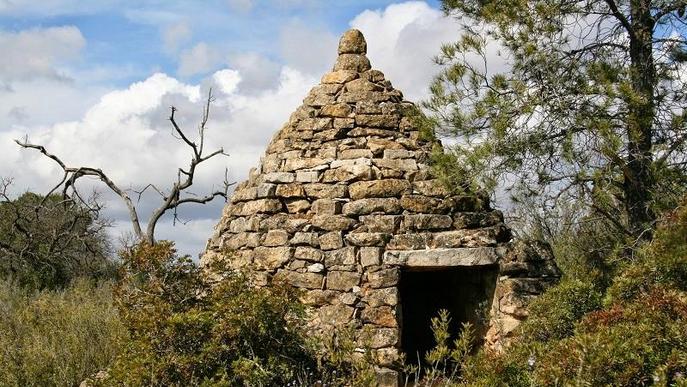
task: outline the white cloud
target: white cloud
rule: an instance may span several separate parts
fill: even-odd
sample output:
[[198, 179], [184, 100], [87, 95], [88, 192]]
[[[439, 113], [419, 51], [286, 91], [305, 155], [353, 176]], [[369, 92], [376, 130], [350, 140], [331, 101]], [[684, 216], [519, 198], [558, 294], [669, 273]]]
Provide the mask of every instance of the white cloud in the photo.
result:
[[[393, 4], [382, 10], [367, 10], [361, 13], [350, 22], [351, 27], [359, 29], [364, 33], [368, 43], [368, 55], [374, 67], [384, 72], [387, 78], [391, 80], [396, 88], [404, 92], [406, 98], [416, 102], [427, 97], [429, 84], [435, 75], [440, 71], [440, 67], [433, 62], [433, 57], [440, 53], [441, 44], [458, 40], [460, 32], [458, 23], [423, 1], [410, 1], [405, 3]], [[500, 71], [506, 68], [505, 59], [498, 55], [499, 47], [495, 44], [488, 44], [486, 54], [490, 65], [489, 72]], [[482, 62], [475, 59], [474, 65], [478, 65]]]
[[309, 74], [318, 75], [330, 70], [336, 57], [336, 49], [338, 41], [337, 37], [323, 27], [311, 26], [299, 21], [292, 21], [284, 26], [280, 33], [280, 50], [283, 60], [288, 64], [294, 68]]
[[214, 82], [218, 85], [220, 90], [225, 94], [232, 94], [236, 89], [238, 85], [241, 81], [241, 77], [238, 71], [229, 69], [225, 69], [216, 72], [213, 76]]
[[[45, 145], [48, 150], [60, 156], [70, 166], [86, 165], [101, 168], [122, 187], [141, 187], [150, 182], [163, 188], [174, 181], [178, 167], [187, 165], [190, 156], [188, 148], [171, 136], [171, 128], [167, 120], [170, 106], [178, 107], [177, 120], [190, 138], [194, 137], [203, 102], [201, 85], [186, 84], [167, 75], [158, 73], [127, 88], [107, 93], [78, 120], [59, 123], [44, 127], [18, 128], [0, 133], [0, 176], [13, 176], [17, 178], [17, 188], [43, 192], [58, 180], [59, 171], [53, 163], [35, 152], [20, 149], [11, 142], [28, 131], [30, 140]], [[239, 181], [245, 178], [249, 168], [255, 166], [268, 140], [300, 102], [316, 79], [307, 77], [295, 70], [284, 67], [277, 83], [270, 89], [254, 95], [239, 94], [240, 73], [236, 70], [224, 69], [214, 73], [200, 84], [220, 90], [212, 107], [206, 141], [206, 150], [213, 150], [223, 146], [230, 157], [216, 159], [199, 168], [193, 191], [198, 194], [210, 191], [224, 177], [224, 169], [228, 167], [231, 179]], [[218, 219], [221, 209], [220, 203], [213, 206], [184, 210], [194, 227], [206, 227], [203, 233], [191, 234], [209, 236], [212, 223], [206, 220], [197, 224], [198, 218]], [[123, 205], [110, 195], [106, 195], [111, 214], [127, 229], [128, 223]], [[146, 219], [148, 212], [159, 201], [152, 195], [147, 195], [141, 203], [141, 218]], [[106, 191], [101, 185], [91, 182], [83, 186], [84, 191], [94, 186]], [[169, 219], [165, 219], [164, 231], [168, 228]], [[202, 248], [198, 239], [196, 248]]]
[[241, 75], [241, 81], [239, 87], [242, 93], [253, 94], [271, 88], [278, 82], [281, 70], [281, 65], [260, 54], [253, 52], [243, 52], [243, 53], [231, 55], [228, 62], [229, 66], [239, 71]]
[[185, 50], [180, 54], [179, 61], [178, 74], [182, 76], [190, 76], [207, 73], [215, 69], [221, 62], [221, 54], [217, 49], [204, 42], [202, 42], [189, 49]]
[[167, 26], [163, 29], [162, 34], [163, 45], [166, 52], [169, 53], [175, 53], [182, 45], [190, 40], [192, 33], [190, 28], [186, 22], [178, 22]]
[[[316, 27], [294, 20], [283, 27], [277, 41], [283, 62], [279, 64], [261, 54], [247, 51], [227, 56], [208, 43], [202, 42], [180, 53], [178, 76], [206, 75], [198, 84], [185, 83], [166, 74], [156, 74], [124, 88], [109, 90], [102, 87], [77, 85], [58, 88], [55, 81], [15, 81], [19, 88], [13, 93], [1, 92], [0, 124], [13, 129], [0, 133], [0, 176], [15, 176], [20, 189], [43, 191], [56, 181], [57, 171], [52, 163], [34, 152], [21, 151], [10, 141], [27, 133], [33, 141], [41, 143], [73, 165], [85, 164], [101, 168], [124, 187], [141, 187], [148, 183], [167, 185], [176, 177], [176, 167], [188, 165], [189, 150], [171, 136], [168, 119], [170, 106], [178, 107], [177, 120], [191, 135], [195, 135], [206, 89], [212, 87], [217, 90], [208, 125], [206, 149], [224, 148], [230, 157], [217, 159], [199, 169], [194, 192], [200, 194], [207, 192], [223, 178], [225, 166], [229, 168], [231, 180], [241, 181], [256, 164], [270, 138], [283, 124], [324, 72], [329, 71], [335, 60], [337, 37], [324, 26]], [[363, 12], [350, 22], [365, 33], [373, 66], [385, 72], [388, 78], [411, 99], [416, 100], [426, 95], [426, 88], [432, 75], [439, 69], [430, 61], [442, 42], [456, 39], [458, 27], [438, 11], [421, 2], [411, 2], [389, 6], [385, 10]], [[159, 237], [180, 240], [182, 251], [196, 253], [202, 248], [220, 214], [221, 203], [208, 206], [190, 206], [181, 214], [192, 221], [173, 230], [167, 217], [161, 225]], [[167, 20], [169, 48], [181, 49], [191, 31], [184, 31], [183, 24], [170, 24]], [[114, 197], [107, 196], [110, 214], [119, 221], [118, 229], [129, 229], [125, 209]], [[142, 219], [158, 201], [151, 195], [142, 199]], [[76, 54], [55, 56], [54, 68], [64, 60], [78, 56], [78, 48]], [[230, 67], [218, 70], [226, 58]]]
[[32, 79], [38, 77], [57, 79], [65, 78], [64, 74], [58, 67], [66, 62], [78, 58], [80, 53], [86, 42], [79, 29], [73, 26], [63, 26], [61, 27], [37, 28], [15, 32], [0, 31], [0, 47], [2, 47], [2, 59], [0, 59], [0, 80], [8, 83], [14, 81]]

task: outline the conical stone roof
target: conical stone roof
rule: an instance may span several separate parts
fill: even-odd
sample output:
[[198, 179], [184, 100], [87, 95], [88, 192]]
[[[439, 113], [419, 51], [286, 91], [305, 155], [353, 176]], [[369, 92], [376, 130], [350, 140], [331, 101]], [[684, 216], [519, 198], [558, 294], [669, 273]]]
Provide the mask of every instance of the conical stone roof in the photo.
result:
[[366, 54], [367, 46], [361, 31], [349, 30], [341, 38], [333, 71], [325, 74], [270, 142], [258, 167], [251, 170], [248, 179], [238, 185], [209, 243], [203, 261], [228, 258], [233, 267], [251, 269], [258, 285], [267, 285], [275, 280], [283, 280], [305, 290], [304, 301], [314, 307], [313, 324], [322, 327], [352, 322], [372, 333], [370, 343], [383, 365], [390, 365], [397, 358], [400, 345], [399, 277], [403, 267], [438, 267], [497, 264], [503, 255], [503, 247], [510, 239], [510, 232], [503, 222], [501, 213], [490, 209], [486, 198], [450, 195], [432, 176], [428, 162], [431, 151], [440, 144], [424, 139], [410, 116], [414, 108], [380, 71], [372, 69]]

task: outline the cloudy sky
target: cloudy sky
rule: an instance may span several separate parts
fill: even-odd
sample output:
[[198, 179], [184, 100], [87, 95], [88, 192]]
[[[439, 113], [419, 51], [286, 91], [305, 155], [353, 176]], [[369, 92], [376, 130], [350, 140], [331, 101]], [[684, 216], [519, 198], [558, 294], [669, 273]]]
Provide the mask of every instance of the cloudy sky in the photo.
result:
[[[441, 44], [457, 37], [457, 24], [441, 15], [436, 1], [349, 0], [343, 1], [309, 0], [227, 0], [189, 1], [153, 0], [132, 1], [122, 0], [0, 0], [0, 177], [15, 178], [14, 191], [45, 192], [59, 180], [59, 171], [52, 163], [33, 152], [19, 149], [11, 140], [25, 137], [44, 145], [70, 165], [100, 167], [123, 188], [137, 189], [151, 182], [164, 187], [175, 179], [177, 167], [188, 165], [189, 151], [172, 137], [167, 120], [170, 105], [178, 107], [178, 120], [189, 134], [195, 133], [204, 96], [210, 86], [216, 92], [207, 135], [208, 147], [223, 147], [231, 156], [217, 159], [201, 168], [192, 192], [202, 194], [222, 182], [226, 167], [232, 181], [241, 181], [257, 162], [268, 140], [334, 62], [339, 34], [352, 26], [365, 32], [372, 66], [382, 71], [407, 98], [416, 101], [426, 96], [428, 82], [438, 69], [431, 63]], [[219, 218], [224, 202], [217, 200], [209, 206], [185, 206], [179, 215], [188, 222], [173, 227], [169, 218], [158, 225], [158, 237], [176, 240], [181, 252], [198, 255]], [[116, 221], [115, 236], [131, 229], [122, 204], [98, 184], [108, 205], [106, 215]], [[158, 199], [151, 194], [140, 202], [140, 216], [145, 219]], [[86, 182], [81, 189], [92, 189]]]

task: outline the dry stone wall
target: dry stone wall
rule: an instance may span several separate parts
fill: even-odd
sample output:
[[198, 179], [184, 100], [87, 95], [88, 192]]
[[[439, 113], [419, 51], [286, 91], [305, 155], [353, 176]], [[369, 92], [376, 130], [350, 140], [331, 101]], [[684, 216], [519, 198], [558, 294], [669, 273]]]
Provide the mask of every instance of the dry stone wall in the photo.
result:
[[[353, 323], [365, 334], [366, 345], [371, 346], [383, 367], [392, 367], [400, 353], [400, 310], [398, 286], [402, 269], [409, 266], [455, 266], [477, 264], [497, 264], [506, 253], [511, 236], [500, 212], [491, 209], [486, 198], [472, 195], [458, 196], [449, 194], [432, 176], [428, 163], [430, 155], [440, 144], [424, 139], [410, 115], [414, 108], [380, 71], [372, 69], [366, 54], [366, 43], [360, 31], [350, 29], [341, 39], [333, 71], [324, 75], [283, 127], [276, 133], [258, 167], [250, 171], [249, 178], [237, 186], [208, 245], [203, 261], [229, 258], [233, 267], [251, 269], [257, 285], [266, 287], [273, 281], [284, 281], [304, 290], [304, 301], [312, 307], [312, 323], [318, 330]], [[393, 380], [395, 372], [390, 368], [379, 374]]]

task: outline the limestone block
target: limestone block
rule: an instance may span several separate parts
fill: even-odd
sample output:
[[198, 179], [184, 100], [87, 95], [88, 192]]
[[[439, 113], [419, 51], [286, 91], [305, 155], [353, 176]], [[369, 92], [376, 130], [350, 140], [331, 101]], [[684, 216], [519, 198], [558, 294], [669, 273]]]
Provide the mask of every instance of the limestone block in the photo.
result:
[[334, 271], [330, 271], [327, 275], [327, 280], [326, 285], [328, 289], [332, 290], [349, 291], [360, 283], [361, 274], [356, 272]]
[[243, 247], [256, 247], [260, 245], [261, 234], [252, 232], [243, 232], [233, 235], [227, 235], [223, 239], [222, 244], [222, 248], [235, 250], [239, 249]]
[[319, 172], [317, 171], [297, 171], [296, 174], [296, 181], [302, 183], [315, 183], [319, 181]]
[[361, 77], [362, 77], [372, 82], [379, 82], [384, 81], [385, 77], [383, 73], [383, 72], [373, 69], [362, 74]]
[[400, 213], [402, 209], [399, 200], [395, 198], [367, 198], [365, 199], [356, 200], [345, 204], [342, 209], [343, 214], [348, 215], [365, 215], [377, 212], [381, 212], [389, 214], [393, 214]]
[[354, 127], [355, 125], [355, 120], [352, 118], [336, 118], [335, 117], [333, 126], [337, 129], [350, 129]]
[[354, 166], [347, 168], [342, 167], [325, 171], [323, 175], [322, 181], [326, 183], [347, 182], [357, 180], [371, 179], [373, 176], [373, 171], [370, 166], [362, 165], [354, 165]]
[[356, 127], [356, 128], [348, 132], [348, 136], [353, 137], [365, 137], [376, 136], [390, 138], [394, 138], [398, 136], [398, 132], [392, 130], [375, 128], [365, 127]]
[[339, 231], [348, 230], [352, 228], [357, 222], [357, 221], [346, 216], [340, 215], [315, 215], [312, 219], [312, 225], [316, 228], [327, 231]]
[[315, 214], [322, 215], [333, 215], [341, 213], [342, 202], [330, 199], [316, 199], [312, 205], [312, 209]]
[[354, 29], [350, 29], [343, 34], [339, 41], [338, 50], [338, 54], [367, 54], [367, 45], [364, 37], [362, 33], [358, 30]]
[[410, 151], [403, 149], [385, 149], [383, 155], [384, 158], [393, 159], [400, 159], [413, 158], [415, 157], [415, 153], [414, 151]]
[[319, 237], [317, 233], [311, 232], [296, 232], [290, 241], [290, 245], [308, 245], [314, 247], [319, 247]]
[[396, 306], [399, 302], [399, 292], [398, 288], [394, 287], [386, 287], [388, 288], [374, 289], [368, 289], [365, 294], [365, 299], [371, 307], [377, 307], [386, 305], [391, 306]]
[[276, 196], [286, 198], [296, 198], [305, 197], [305, 192], [302, 185], [295, 183], [289, 184], [283, 184], [277, 185], [276, 190]]
[[499, 258], [495, 248], [487, 247], [479, 247], [475, 248], [450, 248], [419, 250], [396, 251], [389, 250], [384, 253], [383, 262], [384, 264], [414, 267], [450, 267], [473, 266], [488, 265], [495, 264]]
[[386, 347], [391, 347], [395, 346], [398, 342], [399, 338], [399, 334], [398, 329], [392, 328], [379, 328], [372, 325], [365, 325], [365, 328], [363, 330], [364, 341], [369, 341], [370, 347], [376, 349]]
[[248, 201], [253, 200], [257, 198], [257, 189], [254, 187], [247, 187], [240, 190], [235, 190], [231, 197], [231, 202], [235, 203], [237, 202]]
[[325, 270], [325, 268], [323, 264], [319, 263], [313, 263], [315, 264], [308, 265], [307, 268], [307, 272], [320, 273], [324, 272]]
[[391, 93], [376, 91], [345, 91], [340, 94], [337, 99], [338, 102], [352, 103], [356, 103], [361, 101], [365, 101], [373, 103], [376, 103], [393, 100], [391, 99], [395, 97]]
[[375, 266], [381, 264], [382, 248], [378, 247], [360, 247], [360, 262], [363, 267]]
[[327, 251], [324, 254], [325, 266], [329, 268], [335, 266], [352, 265], [356, 264], [356, 247], [344, 247], [335, 250]]
[[402, 216], [396, 215], [366, 215], [359, 218], [359, 219], [365, 226], [368, 232], [395, 233], [399, 227], [401, 222]]
[[365, 323], [369, 323], [385, 327], [393, 328], [398, 326], [396, 313], [396, 309], [392, 307], [388, 306], [383, 306], [379, 307], [368, 307], [364, 309], [361, 315], [362, 321]]
[[331, 304], [336, 298], [340, 293], [336, 291], [315, 289], [317, 290], [310, 290], [304, 292], [300, 299], [305, 305], [314, 306], [321, 306], [327, 304]]
[[405, 234], [398, 234], [393, 236], [389, 242], [387, 246], [388, 249], [397, 250], [414, 250], [427, 248], [430, 246], [432, 239], [432, 235], [427, 233], [407, 233]]
[[453, 218], [448, 215], [424, 214], [415, 214], [413, 215], [405, 215], [403, 221], [403, 229], [414, 231], [435, 230], [439, 230], [451, 228], [453, 224]]
[[283, 172], [275, 172], [271, 173], [263, 174], [263, 181], [269, 183], [291, 183], [295, 181], [295, 176], [293, 173]]
[[333, 124], [332, 118], [317, 117], [319, 118], [311, 118], [305, 119], [299, 122], [296, 129], [300, 131], [320, 131], [332, 128], [332, 122]]
[[352, 233], [348, 233], [345, 237], [346, 242], [350, 245], [355, 246], [368, 246], [366, 247], [375, 246], [383, 246], [387, 243], [390, 238], [390, 234], [380, 233], [358, 232], [354, 232]]
[[381, 180], [365, 181], [353, 183], [349, 186], [349, 196], [355, 200], [365, 198], [380, 198], [400, 196], [405, 191], [410, 189], [411, 185], [409, 181], [397, 179], [385, 179]]
[[503, 225], [498, 225], [493, 227], [476, 229], [448, 231], [437, 233], [434, 238], [434, 245], [437, 247], [459, 247], [494, 246], [499, 242], [507, 242], [510, 238], [510, 233]]
[[352, 113], [352, 109], [350, 105], [345, 103], [335, 103], [330, 105], [326, 105], [321, 108], [320, 113], [321, 116], [330, 117], [348, 117]]
[[285, 171], [293, 172], [294, 171], [306, 169], [313, 170], [322, 170], [328, 168], [330, 163], [333, 159], [307, 158], [301, 158], [297, 159], [290, 159], [286, 160], [282, 169]]
[[[368, 149], [347, 149], [341, 151], [339, 158], [342, 159], [357, 159], [364, 158], [371, 159], [373, 156], [372, 151]], [[371, 164], [366, 165], [372, 165]]]
[[281, 211], [283, 206], [280, 200], [274, 199], [259, 199], [257, 200], [241, 203], [240, 211], [237, 215], [245, 216], [249, 216], [258, 213], [275, 213]]
[[343, 54], [339, 55], [333, 68], [333, 71], [343, 70], [347, 70], [354, 71], [360, 73], [369, 70], [371, 67], [369, 59], [366, 56], [357, 54]]
[[374, 115], [362, 114], [357, 114], [355, 117], [356, 124], [360, 126], [368, 127], [381, 128], [397, 128], [400, 120], [400, 116], [396, 115], [372, 114]]
[[318, 309], [318, 318], [322, 323], [337, 326], [342, 326], [350, 322], [354, 312], [354, 308], [341, 304], [336, 305], [325, 305]]
[[315, 107], [319, 107], [336, 102], [336, 98], [334, 95], [324, 94], [326, 93], [311, 92], [303, 101], [303, 103], [309, 106]]
[[303, 187], [307, 196], [313, 198], [319, 199], [324, 198], [334, 199], [335, 198], [343, 198], [347, 196], [347, 188], [345, 185], [337, 184], [311, 183], [313, 184], [304, 184]]
[[292, 214], [303, 213], [307, 212], [310, 208], [310, 202], [307, 200], [298, 199], [296, 200], [287, 200], [286, 203], [287, 211]]
[[315, 133], [313, 137], [315, 140], [324, 141], [330, 141], [339, 139], [344, 138], [347, 134], [347, 129], [337, 128], [329, 129], [321, 131]]
[[366, 79], [359, 78], [346, 83], [345, 88], [346, 91], [383, 91], [384, 88], [374, 83], [373, 83]]
[[381, 138], [367, 138], [367, 144], [368, 148], [376, 155], [381, 155], [379, 154], [388, 150], [405, 150], [405, 147], [401, 144], [393, 140]]
[[261, 268], [272, 270], [279, 268], [289, 261], [293, 255], [294, 249], [290, 247], [267, 247], [259, 246], [254, 249], [254, 262]]
[[405, 172], [410, 171], [414, 171], [418, 170], [417, 162], [413, 159], [393, 159], [384, 158], [380, 159], [373, 159], [374, 165], [380, 168], [384, 168], [399, 171], [403, 171]]
[[317, 273], [313, 273], [309, 272], [303, 273], [285, 270], [279, 270], [275, 276], [275, 281], [283, 281], [295, 287], [309, 289], [321, 289], [324, 281], [324, 275]]
[[367, 276], [368, 285], [373, 289], [384, 288], [398, 285], [400, 278], [400, 270], [397, 268], [391, 268], [387, 269], [383, 269], [375, 272], [369, 272]]
[[267, 183], [263, 183], [258, 185], [256, 189], [257, 197], [260, 198], [271, 198], [275, 197], [276, 190], [276, 186], [275, 184]]
[[453, 215], [453, 227], [457, 229], [485, 227], [489, 227], [503, 222], [503, 214], [499, 211], [494, 210], [489, 212], [462, 212]]
[[354, 71], [346, 70], [338, 70], [340, 71], [335, 71], [325, 74], [320, 81], [324, 84], [342, 84], [350, 81], [358, 77], [358, 73]]
[[323, 250], [334, 250], [343, 247], [343, 238], [341, 232], [330, 232], [320, 236], [319, 239], [320, 248]]
[[266, 233], [262, 242], [262, 245], [270, 247], [273, 247], [286, 245], [289, 239], [289, 233], [283, 230], [271, 230]]
[[421, 195], [403, 195], [401, 198], [401, 205], [403, 209], [409, 211], [417, 213], [427, 213], [431, 214], [436, 213], [442, 213], [445, 209], [445, 205], [443, 205], [441, 200], [434, 198]]
[[437, 197], [444, 197], [449, 195], [451, 193], [437, 180], [425, 180], [421, 181], [414, 181], [412, 184], [414, 193], [426, 196]]
[[321, 262], [324, 256], [321, 250], [317, 249], [317, 248], [301, 246], [297, 246], [295, 249], [294, 256], [295, 258], [313, 262]]

